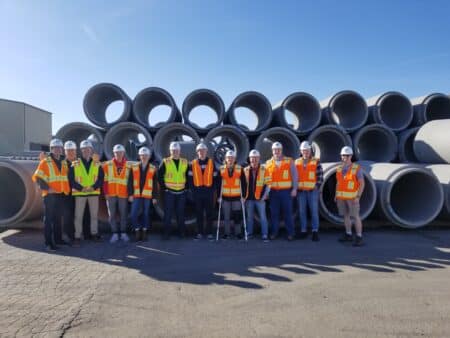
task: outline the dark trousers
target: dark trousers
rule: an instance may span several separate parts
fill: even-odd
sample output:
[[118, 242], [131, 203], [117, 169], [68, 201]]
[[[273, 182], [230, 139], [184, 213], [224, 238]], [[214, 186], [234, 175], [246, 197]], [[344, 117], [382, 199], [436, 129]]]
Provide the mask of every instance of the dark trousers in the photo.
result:
[[137, 198], [135, 197], [132, 203], [131, 212], [131, 219], [132, 225], [135, 230], [138, 230], [142, 228], [148, 230], [151, 226], [151, 215], [153, 206], [152, 199], [142, 198]]
[[183, 235], [185, 228], [184, 222], [185, 222], [184, 215], [186, 196], [186, 192], [178, 193], [174, 193], [167, 190], [164, 195], [164, 223], [165, 233], [168, 234], [170, 233], [171, 221], [173, 215], [175, 212], [179, 232]]
[[64, 207], [64, 200], [65, 196], [62, 194], [50, 194], [44, 197], [44, 225], [45, 245], [53, 245], [61, 240], [62, 236], [61, 221], [63, 215]]
[[75, 201], [73, 196], [71, 195], [64, 195], [63, 200], [64, 200], [63, 205], [63, 215], [64, 231], [71, 240], [75, 239], [74, 238], [74, 234], [75, 230], [74, 225], [74, 219]]
[[[212, 233], [213, 213], [213, 189], [203, 190], [194, 190], [194, 196], [198, 233], [204, 235], [208, 235]], [[206, 229], [204, 226], [204, 217], [206, 214]]]
[[292, 204], [291, 189], [287, 189], [283, 190], [271, 190], [269, 194], [269, 199], [271, 216], [272, 228], [272, 234], [276, 236], [278, 232], [280, 220], [280, 214], [282, 214], [288, 234], [289, 235], [294, 236], [293, 211]]

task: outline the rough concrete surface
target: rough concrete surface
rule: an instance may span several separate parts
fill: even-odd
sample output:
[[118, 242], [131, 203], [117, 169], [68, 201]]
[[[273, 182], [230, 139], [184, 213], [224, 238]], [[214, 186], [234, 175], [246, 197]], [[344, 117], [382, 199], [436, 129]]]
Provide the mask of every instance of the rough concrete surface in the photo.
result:
[[367, 244], [359, 249], [336, 242], [340, 233], [331, 231], [321, 234], [321, 242], [315, 243], [310, 240], [289, 242], [282, 240], [266, 243], [255, 239], [247, 243], [237, 241], [215, 242], [174, 239], [165, 242], [155, 235], [148, 242], [111, 245], [105, 239], [104, 243], [83, 242], [81, 248], [64, 247], [55, 253], [43, 252], [43, 237], [41, 232], [8, 230], [0, 234], [0, 336], [102, 336], [203, 337], [407, 337], [413, 336], [450, 337], [450, 230], [430, 230], [398, 231], [385, 229], [367, 231], [365, 238]]

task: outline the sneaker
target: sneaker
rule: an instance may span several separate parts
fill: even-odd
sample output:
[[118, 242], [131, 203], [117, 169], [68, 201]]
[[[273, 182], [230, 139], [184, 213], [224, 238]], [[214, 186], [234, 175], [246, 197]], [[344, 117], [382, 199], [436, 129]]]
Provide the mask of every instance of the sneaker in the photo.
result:
[[207, 237], [208, 240], [211, 241], [215, 240], [215, 237], [211, 234], [210, 233]]
[[55, 244], [58, 245], [69, 245], [69, 243], [61, 239], [62, 240], [55, 241]]
[[54, 252], [56, 251], [56, 247], [53, 245], [46, 245], [45, 248], [46, 251], [49, 252]]
[[201, 240], [203, 238], [202, 234], [198, 233], [194, 238], [194, 240]]
[[352, 245], [353, 246], [358, 247], [363, 245], [363, 240], [362, 236], [355, 236], [355, 239]]
[[265, 242], [269, 242], [269, 240], [267, 236], [262, 236], [262, 241]]
[[277, 236], [276, 234], [272, 234], [271, 236], [270, 234], [270, 240], [274, 240], [278, 237]]
[[81, 246], [81, 240], [79, 238], [75, 238], [73, 241], [73, 247], [77, 247], [77, 248]]
[[230, 236], [225, 234], [223, 235], [222, 235], [221, 239], [224, 240], [226, 240], [230, 238]]
[[122, 233], [120, 237], [121, 240], [125, 242], [128, 242], [129, 240], [129, 238], [127, 234], [126, 233]]
[[119, 239], [119, 237], [117, 233], [114, 233], [111, 238], [110, 241], [111, 245], [113, 243], [116, 243]]
[[300, 232], [299, 237], [299, 239], [306, 239], [308, 236], [308, 232], [305, 231], [303, 232], [304, 231]]
[[346, 233], [345, 233], [337, 240], [340, 242], [351, 242], [353, 240], [353, 236]]
[[142, 230], [141, 239], [143, 241], [147, 241], [148, 237], [148, 233], [147, 229], [143, 228]]
[[314, 231], [313, 233], [312, 231], [312, 241], [316, 242], [320, 240], [319, 239], [318, 232]]
[[291, 235], [288, 235], [287, 238], [288, 241], [293, 241], [294, 239], [295, 238]]
[[140, 229], [136, 229], [135, 232], [135, 241], [138, 242], [142, 240], [141, 233]]

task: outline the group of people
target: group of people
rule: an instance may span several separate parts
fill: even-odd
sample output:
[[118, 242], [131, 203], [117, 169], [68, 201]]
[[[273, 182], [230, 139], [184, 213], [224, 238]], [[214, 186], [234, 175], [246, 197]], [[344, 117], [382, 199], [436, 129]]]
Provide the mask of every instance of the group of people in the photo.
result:
[[[311, 220], [311, 241], [319, 241], [319, 200], [320, 188], [323, 181], [323, 170], [318, 158], [313, 156], [311, 144], [305, 141], [300, 144], [301, 157], [295, 160], [283, 154], [283, 145], [279, 142], [272, 143], [272, 157], [263, 164], [258, 150], [252, 149], [248, 156], [250, 164], [244, 167], [236, 162], [236, 153], [232, 149], [226, 152], [224, 163], [218, 169], [208, 154], [208, 146], [202, 142], [196, 146], [197, 157], [190, 162], [181, 156], [181, 145], [177, 142], [171, 142], [169, 147], [170, 155], [162, 160], [159, 166], [150, 162], [151, 150], [145, 146], [139, 149], [139, 161], [126, 160], [124, 145], [117, 144], [113, 148], [114, 158], [102, 163], [94, 152], [93, 144], [87, 139], [80, 143], [81, 158], [77, 158], [77, 144], [71, 140], [64, 143], [57, 138], [50, 141], [50, 155], [43, 155], [33, 177], [41, 189], [44, 202], [45, 245], [48, 251], [55, 251], [60, 244], [69, 244], [79, 247], [83, 236], [83, 217], [88, 203], [90, 216], [90, 234], [94, 241], [101, 241], [98, 225], [99, 198], [102, 192], [106, 199], [112, 235], [110, 239], [111, 243], [130, 240], [127, 234], [128, 209], [131, 204], [130, 215], [135, 241], [146, 241], [151, 224], [153, 204], [157, 203], [155, 197], [157, 188], [162, 199], [164, 212], [164, 239], [170, 239], [172, 216], [176, 218], [178, 235], [185, 238], [185, 209], [187, 191], [191, 192], [195, 206], [197, 225], [196, 241], [204, 238], [211, 240], [238, 238], [252, 239], [254, 235], [255, 208], [261, 225], [261, 237], [263, 241], [275, 240], [279, 235], [280, 222], [283, 218], [287, 233], [287, 240], [292, 241], [296, 237], [293, 213], [293, 200], [298, 203], [300, 226], [299, 239], [307, 239], [308, 213]], [[364, 180], [361, 167], [352, 161], [353, 150], [347, 146], [340, 151], [342, 162], [337, 169], [335, 199], [339, 212], [344, 218], [345, 232], [339, 240], [343, 242], [353, 242], [354, 246], [362, 246], [362, 225], [359, 213], [359, 201], [364, 189]], [[218, 204], [219, 216], [216, 229], [214, 226], [216, 200]], [[270, 208], [270, 230], [266, 210], [266, 201]], [[219, 236], [219, 226], [223, 222], [223, 233]], [[62, 220], [67, 239], [63, 238]], [[356, 234], [352, 235], [352, 223], [354, 223]]]

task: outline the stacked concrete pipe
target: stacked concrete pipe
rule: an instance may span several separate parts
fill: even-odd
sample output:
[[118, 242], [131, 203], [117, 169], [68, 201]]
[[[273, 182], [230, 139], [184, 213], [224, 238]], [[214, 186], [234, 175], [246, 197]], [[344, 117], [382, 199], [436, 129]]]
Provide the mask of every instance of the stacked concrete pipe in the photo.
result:
[[364, 161], [387, 162], [392, 162], [397, 158], [398, 146], [397, 137], [391, 129], [384, 125], [380, 124], [370, 124], [358, 130], [353, 137], [353, 143], [356, 159]]
[[416, 98], [411, 100], [414, 110], [414, 115], [413, 124], [417, 126], [421, 126], [427, 122], [434, 120], [443, 119], [450, 119], [450, 99], [447, 95], [440, 93], [431, 93], [431, 94]]
[[271, 147], [274, 142], [280, 142], [283, 146], [283, 154], [290, 157], [294, 159], [298, 158], [300, 155], [300, 143], [298, 139], [295, 134], [291, 131], [282, 127], [275, 127], [267, 130], [261, 133], [258, 137], [255, 144], [255, 148], [260, 151], [261, 157], [261, 161], [265, 161], [271, 157], [272, 157], [272, 152]]
[[398, 156], [399, 162], [404, 163], [415, 163], [419, 162], [414, 152], [414, 139], [420, 127], [417, 127], [404, 130], [397, 135], [398, 139]]
[[343, 146], [352, 146], [352, 142], [351, 138], [341, 126], [333, 125], [323, 125], [313, 131], [308, 137], [308, 141], [312, 144], [314, 153], [316, 157], [320, 158], [322, 162], [335, 162], [340, 161], [340, 152]]
[[438, 218], [450, 220], [450, 165], [446, 164], [436, 164], [432, 165], [426, 166], [427, 169], [431, 170], [440, 182], [443, 189], [444, 195], [444, 201], [442, 210]]
[[398, 132], [404, 130], [411, 124], [413, 117], [413, 108], [410, 100], [406, 96], [401, 93], [393, 91], [391, 91], [372, 97], [367, 100], [367, 104], [369, 107], [369, 118], [371, 122], [385, 125], [387, 127], [393, 131]]
[[60, 128], [56, 134], [56, 137], [62, 140], [71, 140], [77, 143], [78, 155], [81, 156], [79, 146], [82, 141], [87, 139], [90, 140], [94, 147], [94, 151], [102, 158], [104, 151], [103, 141], [105, 132], [98, 128], [92, 126], [86, 123], [80, 122], [73, 122], [67, 124]]
[[415, 137], [413, 146], [415, 155], [418, 160], [423, 163], [438, 164], [450, 164], [450, 119], [446, 119], [444, 120], [434, 120], [427, 123], [420, 127]]

